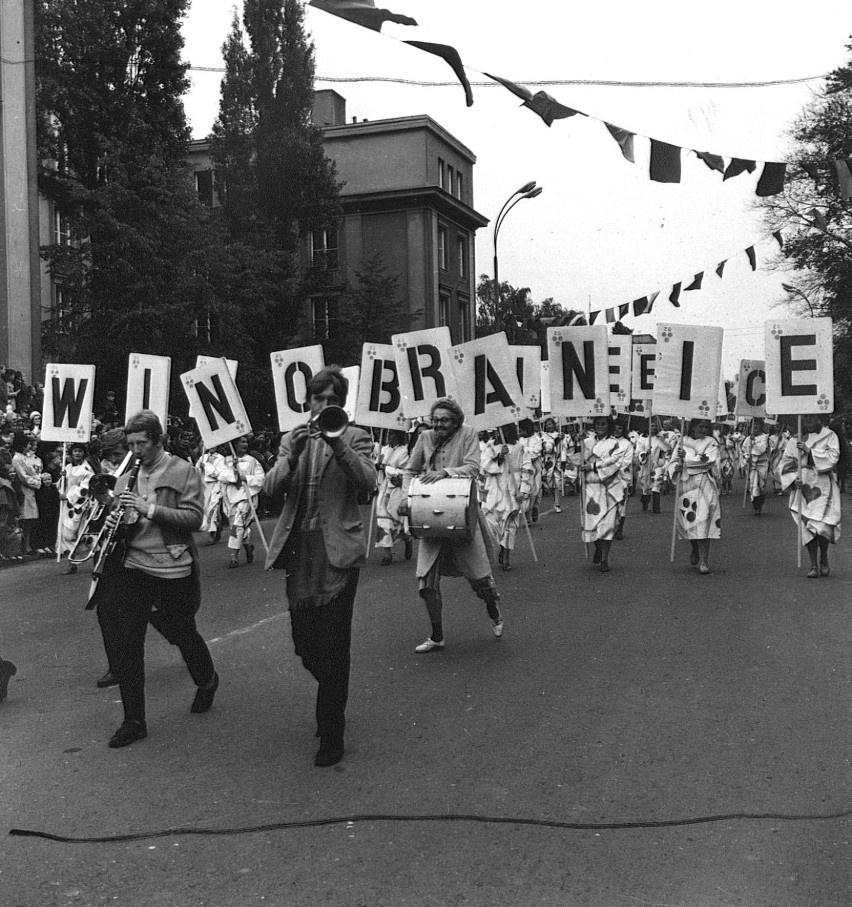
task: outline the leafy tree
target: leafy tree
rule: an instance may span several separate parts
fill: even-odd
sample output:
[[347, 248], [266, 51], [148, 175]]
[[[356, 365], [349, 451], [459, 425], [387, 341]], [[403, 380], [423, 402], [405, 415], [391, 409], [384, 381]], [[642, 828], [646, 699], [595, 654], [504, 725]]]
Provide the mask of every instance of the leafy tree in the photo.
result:
[[77, 358], [98, 365], [100, 387], [123, 385], [129, 351], [172, 355], [178, 370], [190, 364], [191, 351], [199, 345], [196, 326], [199, 315], [209, 315], [239, 340], [239, 332], [228, 327], [229, 313], [210, 278], [210, 214], [197, 200], [184, 165], [189, 132], [181, 99], [188, 86], [179, 27], [189, 0], [88, 0], [83, 4], [67, 0], [39, 0], [35, 7], [37, 62], [37, 104], [41, 192], [58, 210], [63, 234], [41, 252], [62, 293], [64, 313], [46, 323], [45, 350], [53, 357]]
[[852, 200], [841, 198], [833, 160], [852, 157], [852, 65], [848, 64], [831, 73], [824, 89], [806, 109], [793, 128], [794, 148], [790, 158], [806, 163], [806, 169], [789, 168], [784, 192], [762, 202], [774, 229], [784, 229], [786, 268], [796, 270], [795, 283], [787, 284], [790, 305], [798, 314], [831, 316], [835, 329], [835, 372], [836, 394], [840, 402], [852, 401], [852, 256]]

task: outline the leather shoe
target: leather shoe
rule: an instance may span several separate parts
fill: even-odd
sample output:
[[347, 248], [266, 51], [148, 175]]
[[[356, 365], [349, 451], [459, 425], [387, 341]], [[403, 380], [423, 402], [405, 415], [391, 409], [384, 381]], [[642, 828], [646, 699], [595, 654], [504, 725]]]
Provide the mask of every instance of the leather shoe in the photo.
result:
[[96, 681], [96, 686], [101, 689], [115, 686], [119, 684], [119, 680], [117, 676], [110, 671], [109, 671]]
[[145, 722], [125, 720], [108, 742], [109, 748], [120, 748], [147, 737], [147, 728]]
[[219, 683], [219, 674], [214, 672], [214, 677], [211, 686], [207, 688], [198, 687], [197, 691], [191, 706], [190, 712], [195, 714], [206, 713], [212, 706]]
[[343, 740], [339, 738], [331, 740], [323, 739], [315, 757], [314, 764], [318, 767], [330, 767], [340, 762], [343, 757], [345, 750]]
[[415, 652], [420, 654], [442, 649], [446, 646], [444, 640], [436, 641], [429, 637], [426, 641], [415, 647]]

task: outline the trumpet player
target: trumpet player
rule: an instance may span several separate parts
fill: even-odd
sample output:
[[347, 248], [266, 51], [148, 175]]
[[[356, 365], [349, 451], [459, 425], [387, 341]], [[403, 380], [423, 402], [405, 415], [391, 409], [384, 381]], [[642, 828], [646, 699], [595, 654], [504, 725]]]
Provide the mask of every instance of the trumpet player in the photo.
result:
[[201, 478], [191, 464], [164, 451], [164, 433], [158, 417], [151, 411], [141, 411], [130, 419], [125, 428], [128, 446], [139, 462], [135, 489], [121, 491], [117, 509], [107, 519], [107, 526], [116, 526], [123, 512], [124, 554], [111, 572], [108, 594], [97, 605], [109, 651], [114, 654], [125, 719], [108, 743], [111, 748], [124, 747], [147, 736], [145, 704], [144, 648], [147, 625], [153, 609], [157, 611], [157, 627], [170, 643], [178, 647], [197, 689], [189, 711], [198, 714], [211, 709], [219, 682], [208, 647], [198, 631], [195, 616], [202, 602], [197, 551], [192, 535], [201, 525], [203, 513], [203, 490]]
[[251, 542], [252, 533], [253, 513], [257, 511], [257, 499], [263, 484], [265, 473], [260, 463], [248, 453], [249, 442], [247, 437], [242, 437], [233, 442], [233, 454], [221, 459], [217, 469], [216, 476], [222, 488], [224, 508], [230, 527], [228, 545], [230, 556], [228, 568], [237, 568], [239, 564], [239, 554], [241, 549], [245, 549], [246, 563], [251, 564], [254, 558], [254, 546]]
[[[348, 699], [352, 616], [360, 569], [365, 563], [366, 534], [357, 495], [374, 491], [377, 479], [370, 436], [364, 431], [348, 424], [340, 408], [347, 402], [348, 382], [338, 366], [328, 366], [314, 375], [307, 385], [312, 420], [283, 435], [277, 461], [264, 480], [263, 490], [272, 500], [284, 498], [284, 505], [273, 534], [265, 567], [283, 567], [295, 652], [318, 683], [316, 706], [317, 735], [321, 740], [314, 764], [325, 768], [339, 762], [344, 754], [345, 711]], [[333, 430], [324, 429], [324, 414], [342, 416]]]

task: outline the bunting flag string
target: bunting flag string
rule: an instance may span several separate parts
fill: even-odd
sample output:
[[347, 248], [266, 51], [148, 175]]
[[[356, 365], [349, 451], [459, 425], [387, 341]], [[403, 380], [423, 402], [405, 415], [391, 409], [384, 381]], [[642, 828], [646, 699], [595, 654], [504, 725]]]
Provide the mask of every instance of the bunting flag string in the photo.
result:
[[[630, 303], [625, 303], [590, 312], [588, 316], [588, 322], [593, 325], [602, 312], [606, 323], [612, 323], [622, 318], [632, 310], [634, 317], [650, 313], [662, 291], [659, 290], [634, 300]], [[668, 301], [675, 307], [681, 307], [681, 292], [700, 290], [706, 271], [700, 271], [694, 275], [689, 285], [683, 287], [683, 280], [674, 284], [668, 294]], [[741, 251], [746, 256], [752, 271], [757, 271], [757, 261], [755, 245], [750, 245]], [[714, 270], [721, 279], [729, 258], [718, 263]], [[771, 236], [777, 243], [780, 249], [783, 249], [783, 237], [780, 231], [774, 231]], [[762, 241], [767, 241], [771, 237], [767, 237]]]
[[[693, 153], [711, 169], [720, 173], [724, 182], [746, 173], [753, 174], [762, 165], [755, 192], [758, 197], [769, 197], [783, 192], [788, 167], [797, 166], [816, 181], [822, 170], [827, 170], [837, 193], [845, 200], [852, 198], [852, 158], [824, 161], [761, 162], [738, 156], [729, 156], [727, 166], [721, 154], [678, 146], [653, 137], [645, 136], [650, 142], [649, 176], [652, 181], [666, 183], [680, 183], [682, 176], [682, 153]], [[549, 127], [558, 119], [565, 119], [580, 115], [602, 122], [618, 145], [625, 160], [635, 164], [635, 133], [567, 105], [543, 91], [533, 92], [528, 88], [504, 77], [483, 72], [465, 65], [457, 49], [451, 45], [413, 40], [402, 40], [406, 44], [445, 60], [464, 89], [467, 107], [473, 105], [473, 91], [465, 70], [471, 70], [500, 85], [522, 101], [522, 105], [532, 111]], [[418, 26], [416, 19], [376, 6], [375, 0], [309, 0], [310, 5], [359, 26], [380, 32], [386, 22], [407, 26]], [[388, 35], [384, 35], [394, 40], [401, 40]]]

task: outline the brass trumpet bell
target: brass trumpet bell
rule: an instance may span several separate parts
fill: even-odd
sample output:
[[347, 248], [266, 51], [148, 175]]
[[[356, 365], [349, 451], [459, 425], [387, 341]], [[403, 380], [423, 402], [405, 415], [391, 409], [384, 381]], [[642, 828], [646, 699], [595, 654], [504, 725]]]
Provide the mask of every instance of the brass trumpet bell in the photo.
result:
[[330, 405], [325, 407], [321, 412], [311, 418], [309, 425], [310, 433], [314, 437], [338, 438], [344, 433], [349, 423], [349, 417], [341, 406]]
[[93, 499], [102, 504], [106, 504], [111, 501], [117, 480], [115, 475], [109, 474], [96, 474], [90, 478], [88, 484], [89, 492]]

